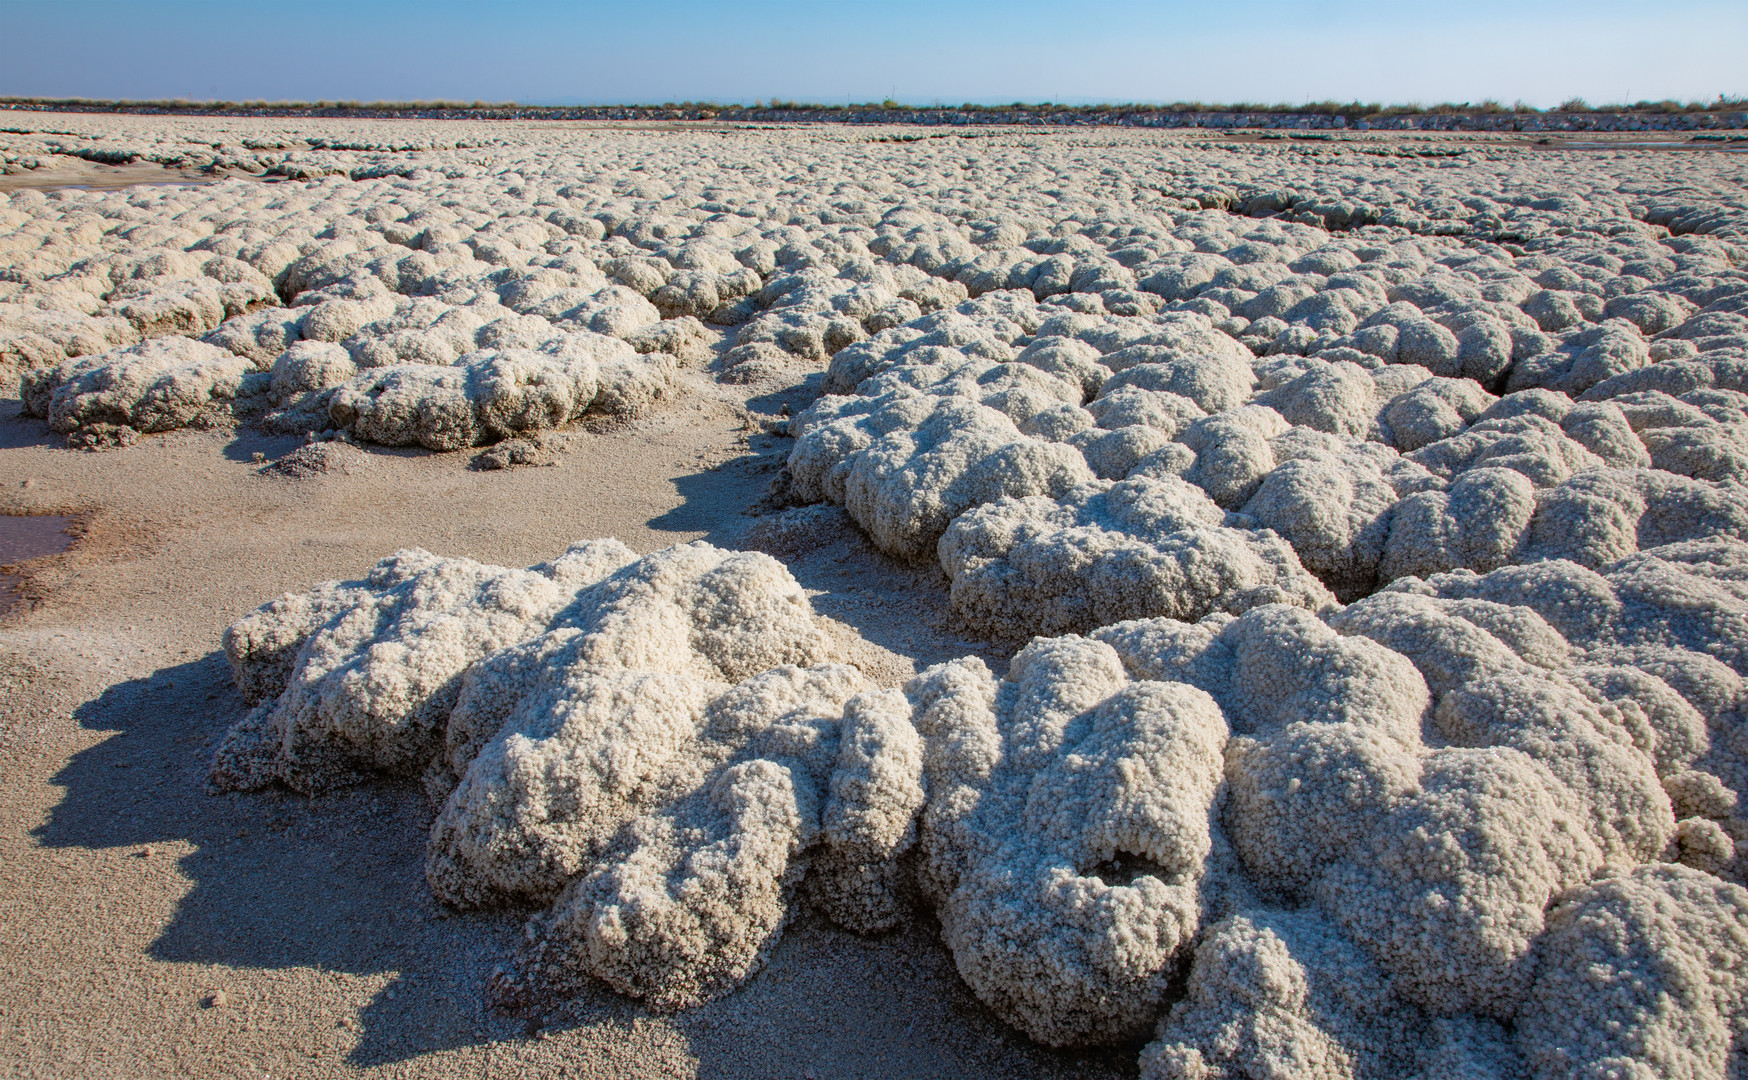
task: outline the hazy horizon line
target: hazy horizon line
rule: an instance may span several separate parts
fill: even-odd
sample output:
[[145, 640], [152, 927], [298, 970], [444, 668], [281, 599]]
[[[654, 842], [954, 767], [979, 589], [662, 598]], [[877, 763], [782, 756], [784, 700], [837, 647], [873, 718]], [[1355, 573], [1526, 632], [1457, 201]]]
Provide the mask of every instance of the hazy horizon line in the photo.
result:
[[1719, 93], [1715, 98], [1682, 100], [1673, 98], [1591, 103], [1576, 95], [1557, 105], [1539, 106], [1518, 99], [1508, 104], [1495, 97], [1478, 101], [1400, 102], [1324, 99], [1303, 101], [1207, 102], [1189, 100], [1092, 98], [1032, 101], [992, 99], [952, 102], [937, 98], [836, 103], [787, 99], [702, 99], [664, 102], [615, 99], [464, 100], [445, 98], [421, 99], [288, 99], [200, 97], [112, 98], [23, 95], [0, 95], [0, 107], [59, 105], [90, 108], [191, 107], [210, 109], [359, 109], [382, 110], [442, 109], [475, 111], [517, 109], [610, 108], [665, 110], [757, 109], [783, 111], [836, 111], [860, 109], [987, 111], [1063, 109], [1081, 110], [1126, 109], [1172, 112], [1364, 112], [1368, 114], [1454, 112], [1519, 113], [1669, 111], [1703, 112], [1748, 108], [1748, 98]]

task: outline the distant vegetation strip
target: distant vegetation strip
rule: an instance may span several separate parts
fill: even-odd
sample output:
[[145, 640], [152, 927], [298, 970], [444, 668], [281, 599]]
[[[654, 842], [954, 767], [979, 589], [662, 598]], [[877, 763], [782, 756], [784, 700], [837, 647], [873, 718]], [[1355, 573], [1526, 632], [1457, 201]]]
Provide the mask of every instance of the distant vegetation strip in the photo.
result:
[[1069, 105], [1049, 103], [994, 105], [906, 105], [893, 101], [835, 105], [774, 99], [746, 105], [691, 101], [636, 105], [545, 106], [477, 101], [330, 101], [308, 102], [61, 99], [0, 96], [0, 110], [282, 117], [699, 121], [766, 122], [909, 123], [932, 125], [1020, 124], [1186, 127], [1300, 127], [1510, 130], [1629, 130], [1649, 128], [1748, 127], [1748, 98], [1721, 96], [1706, 102], [1646, 101], [1592, 106], [1577, 97], [1545, 111], [1519, 101], [1509, 106], [1493, 100], [1429, 105], [1345, 102], [1211, 104], [1198, 102]]

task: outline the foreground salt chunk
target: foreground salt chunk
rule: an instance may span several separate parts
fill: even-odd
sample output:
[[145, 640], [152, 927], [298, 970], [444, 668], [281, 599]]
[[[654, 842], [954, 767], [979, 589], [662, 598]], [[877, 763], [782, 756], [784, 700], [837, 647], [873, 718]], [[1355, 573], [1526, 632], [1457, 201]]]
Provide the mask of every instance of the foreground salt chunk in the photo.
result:
[[1308, 611], [1274, 605], [1235, 619], [1213, 615], [1198, 625], [1151, 619], [1100, 630], [1136, 674], [1192, 682], [1215, 696], [1234, 731], [1224, 770], [1231, 791], [1222, 824], [1251, 879], [1281, 895], [1312, 902], [1393, 978], [1403, 998], [1436, 1012], [1509, 1016], [1526, 991], [1530, 951], [1547, 900], [1603, 863], [1602, 852], [1578, 824], [1582, 808], [1574, 794], [1530, 753], [1515, 749], [1429, 748], [1423, 735], [1431, 694], [1408, 658], [1368, 640], [1340, 637]]
[[1654, 760], [1623, 730], [1620, 715], [1596, 701], [1586, 686], [1557, 670], [1564, 658], [1545, 646], [1555, 632], [1539, 619], [1525, 621], [1482, 601], [1444, 601], [1398, 592], [1377, 594], [1331, 617], [1331, 623], [1345, 633], [1362, 634], [1411, 658], [1426, 677], [1435, 697], [1434, 728], [1458, 746], [1511, 746], [1530, 755], [1564, 784], [1567, 805], [1578, 813], [1587, 836], [1610, 861], [1643, 861], [1660, 853], [1674, 829], [1669, 802], [1656, 773]]
[[822, 817], [824, 840], [810, 883], [813, 897], [839, 924], [863, 934], [892, 928], [902, 920], [905, 887], [898, 858], [911, 848], [916, 838], [916, 817], [927, 796], [923, 788], [923, 743], [912, 722], [910, 703], [898, 693], [862, 694], [846, 703], [839, 738], [839, 751]]
[[1115, 650], [1099, 642], [1068, 637], [1038, 640], [1020, 653], [999, 684], [975, 658], [932, 667], [907, 686], [926, 745], [925, 772], [929, 795], [922, 826], [922, 886], [934, 903], [958, 969], [982, 1001], [1033, 1037], [1052, 1045], [1117, 1041], [1145, 1029], [1162, 1002], [1177, 958], [1198, 932], [1214, 842], [1213, 821], [1227, 724], [1209, 695], [1185, 685], [1129, 680]]
[[[305, 634], [281, 692], [260, 705], [226, 737], [216, 756], [213, 777], [221, 787], [252, 788], [278, 780], [307, 792], [356, 781], [372, 770], [417, 771], [434, 753], [466, 668], [479, 657], [534, 636], [562, 609], [574, 592], [541, 572], [488, 566], [464, 559], [444, 559], [410, 548], [382, 561], [356, 586], [323, 586], [324, 600], [308, 606], [281, 601], [279, 610], [260, 612], [249, 630], [226, 635], [234, 667], [252, 670], [251, 684], [258, 686], [269, 678], [263, 668], [279, 669], [290, 640]], [[255, 641], [264, 636], [276, 646], [258, 651]]]
[[[856, 718], [883, 705], [853, 668], [819, 666], [806, 669], [783, 667], [759, 674], [706, 706], [701, 730], [671, 768], [657, 773], [658, 796], [621, 826], [590, 869], [572, 878], [549, 912], [535, 920], [538, 955], [588, 972], [659, 1007], [685, 1006], [732, 989], [760, 965], [789, 915], [789, 900], [815, 857], [841, 863], [853, 859], [869, 880], [836, 873], [829, 894], [860, 930], [887, 929], [897, 899], [881, 892], [895, 873], [889, 861], [908, 847], [908, 823], [920, 798], [920, 758], [911, 732], [906, 746], [887, 748]], [[850, 772], [832, 766], [846, 755], [835, 747], [846, 737], [857, 741], [857, 753], [896, 781], [896, 788], [844, 791], [855, 782]], [[901, 828], [858, 851], [845, 816], [894, 819]], [[822, 795], [829, 788], [838, 820], [835, 835], [821, 836]]]
[[1199, 1080], [1210, 1077], [1255, 1078], [1294, 1076], [1362, 1080], [1486, 1078], [1505, 1080], [1522, 1076], [1522, 1065], [1500, 1024], [1468, 1017], [1431, 1020], [1396, 995], [1391, 980], [1358, 949], [1313, 911], [1250, 909], [1213, 926], [1197, 948], [1185, 996], [1160, 1023], [1156, 1038], [1141, 1054], [1143, 1080]]
[[589, 973], [661, 1007], [680, 1007], [729, 990], [757, 969], [787, 921], [797, 889], [817, 862], [813, 897], [835, 920], [866, 933], [889, 928], [904, 918], [908, 890], [898, 864], [916, 840], [915, 815], [923, 800], [921, 745], [902, 694], [877, 689], [856, 669], [833, 662], [836, 646], [793, 578], [767, 554], [724, 552], [700, 541], [638, 558], [611, 539], [575, 545], [551, 563], [518, 571], [406, 550], [382, 562], [360, 583], [331, 583], [266, 605], [231, 628], [225, 640], [241, 689], [260, 704], [230, 732], [215, 758], [211, 779], [221, 789], [279, 782], [310, 792], [383, 772], [425, 772], [426, 787], [443, 802], [427, 841], [427, 879], [438, 898], [460, 907], [528, 903], [552, 906], [531, 923], [527, 977], [546, 981]]
[[[564, 861], [548, 851], [569, 850], [587, 854], [616, 830], [593, 822], [595, 801], [637, 806], [630, 789], [638, 777], [651, 777], [690, 740], [707, 704], [727, 687], [753, 673], [787, 664], [813, 664], [830, 654], [826, 639], [797, 587], [775, 560], [694, 544], [649, 556], [578, 595], [551, 631], [484, 659], [463, 678], [446, 734], [446, 766], [460, 784], [434, 826], [427, 873], [439, 894], [452, 902], [475, 904], [518, 896], [539, 896], [539, 890], [522, 883]], [[581, 761], [620, 753], [643, 755], [612, 767], [616, 780], [590, 779]], [[569, 792], [563, 809], [547, 805], [555, 783]], [[554, 893], [567, 875], [559, 872], [544, 888]], [[582, 790], [614, 792], [585, 799]]]

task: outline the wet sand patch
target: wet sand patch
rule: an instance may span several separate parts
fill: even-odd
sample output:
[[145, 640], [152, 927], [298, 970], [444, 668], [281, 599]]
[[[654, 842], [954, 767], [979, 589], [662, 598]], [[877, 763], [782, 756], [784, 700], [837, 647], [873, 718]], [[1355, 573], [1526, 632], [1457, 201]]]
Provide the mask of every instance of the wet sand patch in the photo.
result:
[[0, 615], [7, 614], [27, 599], [21, 588], [23, 580], [18, 568], [22, 563], [68, 551], [75, 538], [76, 518], [66, 515], [0, 515]]

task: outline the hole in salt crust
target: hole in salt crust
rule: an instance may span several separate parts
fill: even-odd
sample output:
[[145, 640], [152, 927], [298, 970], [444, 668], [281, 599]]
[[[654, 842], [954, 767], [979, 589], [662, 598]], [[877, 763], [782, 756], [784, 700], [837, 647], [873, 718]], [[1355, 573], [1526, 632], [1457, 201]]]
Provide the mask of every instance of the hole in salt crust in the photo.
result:
[[1163, 882], [1169, 881], [1172, 875], [1156, 864], [1141, 855], [1119, 851], [1110, 859], [1097, 864], [1084, 872], [1083, 876], [1097, 878], [1106, 885], [1113, 888], [1131, 886], [1138, 878], [1151, 876]]

